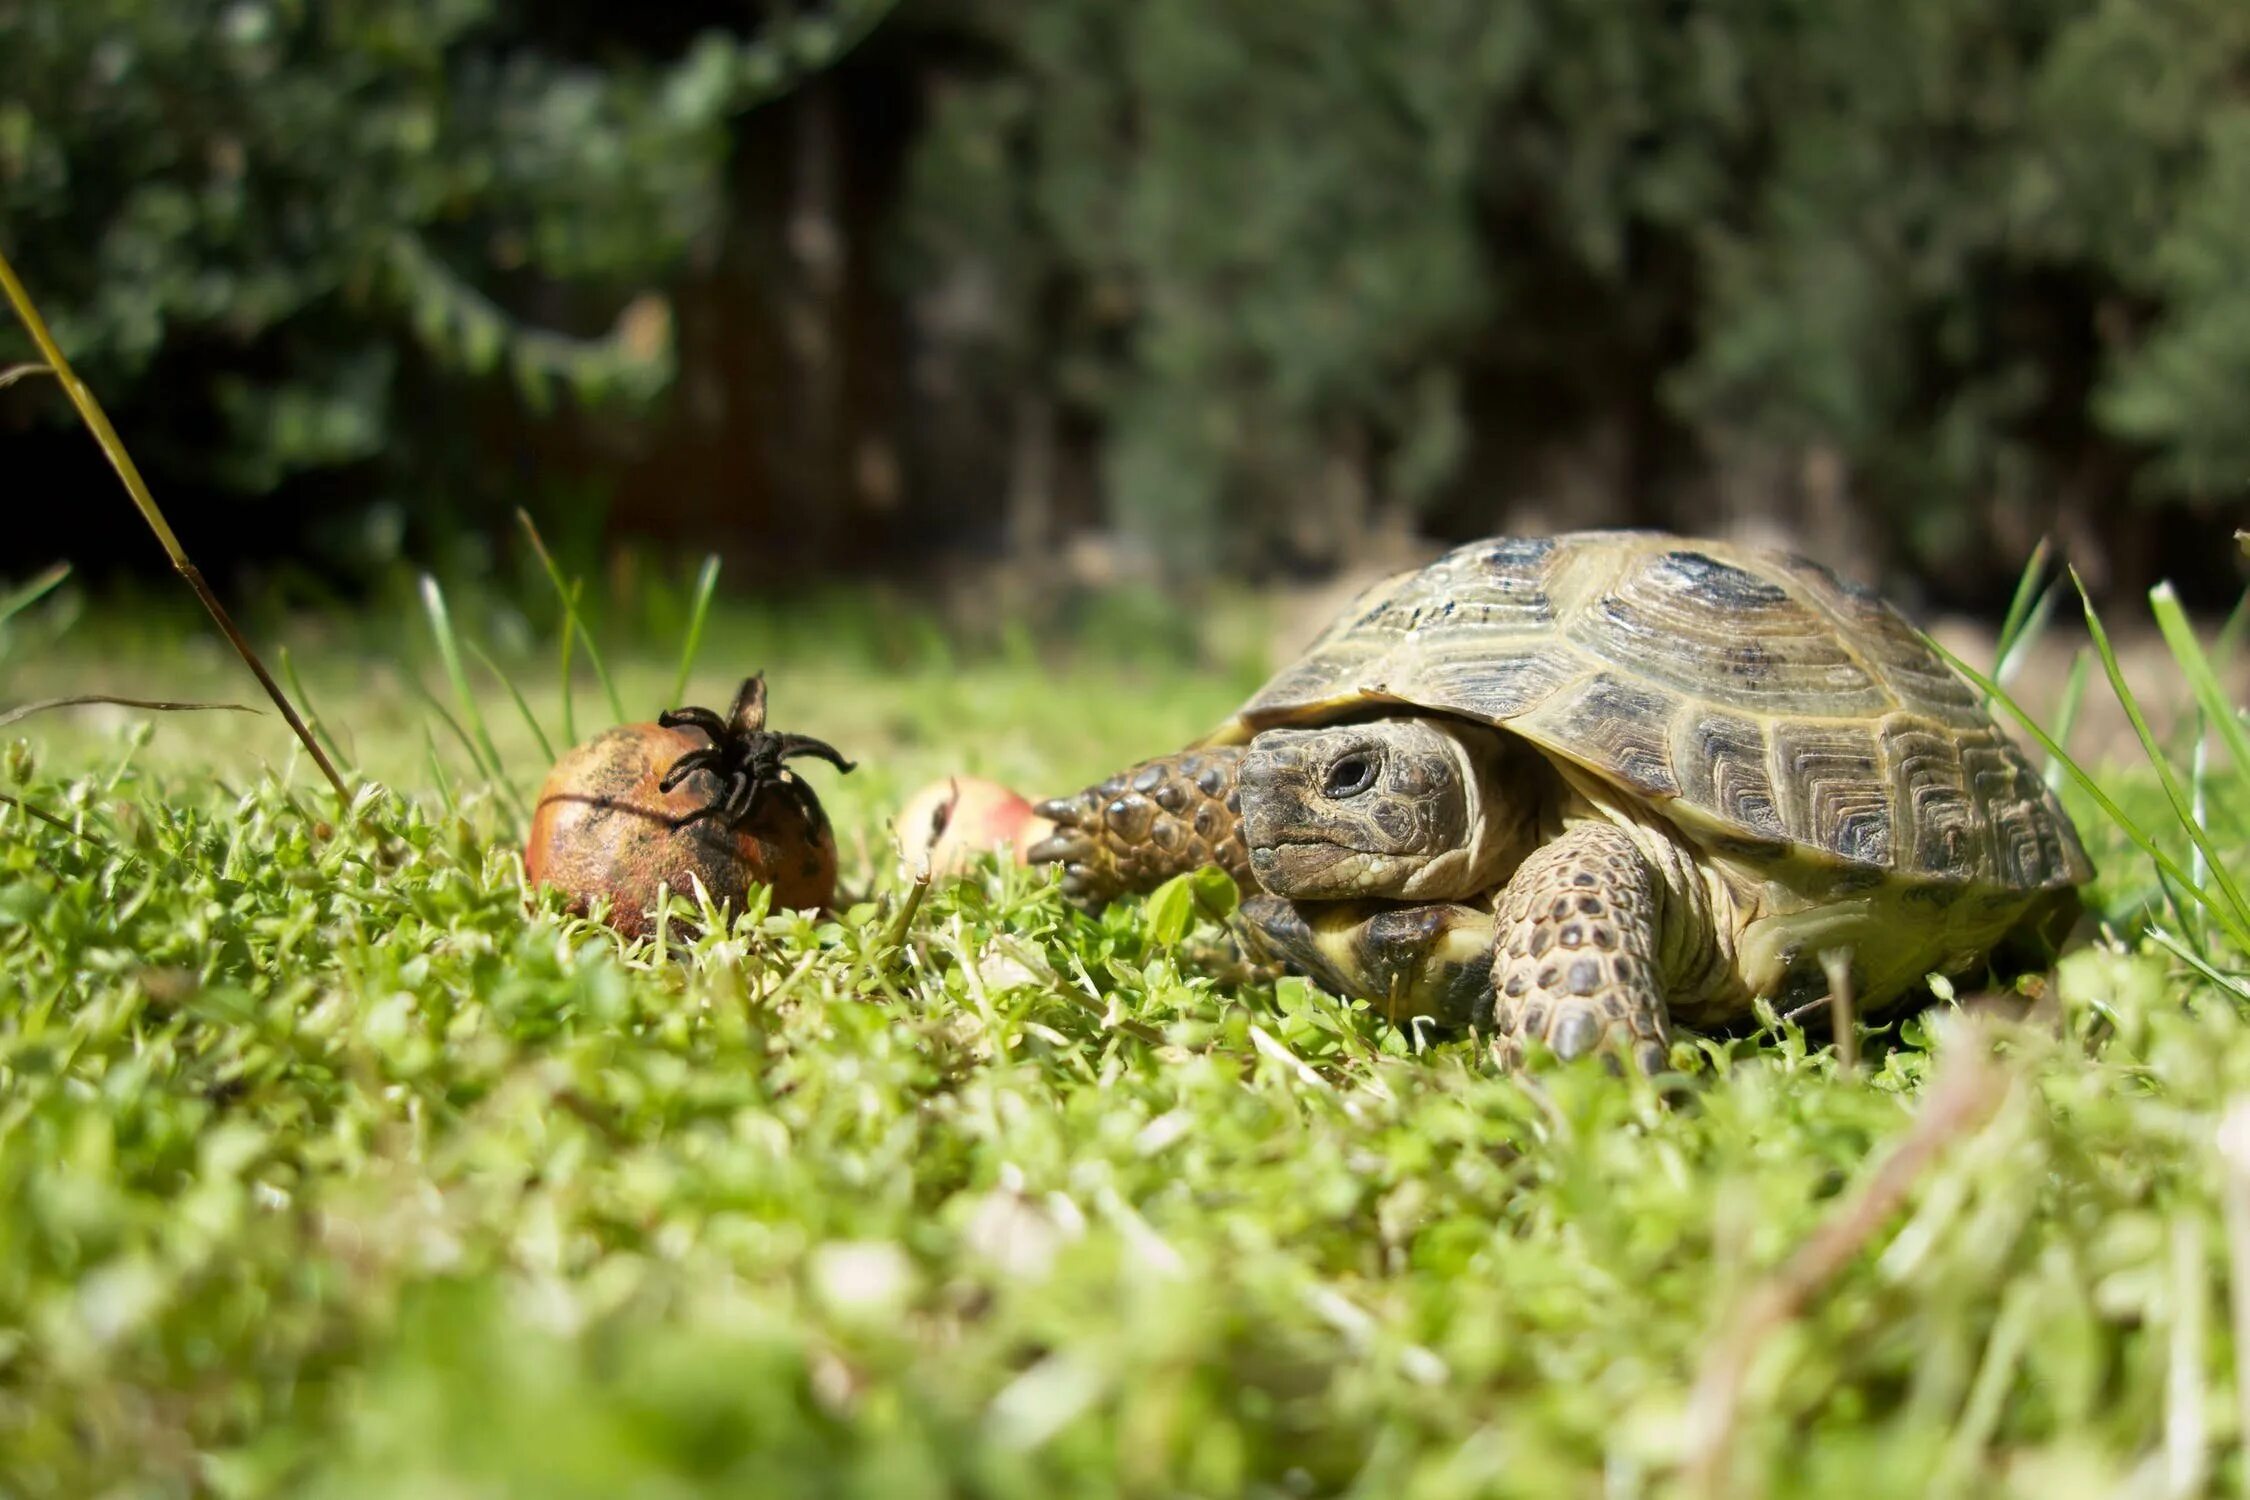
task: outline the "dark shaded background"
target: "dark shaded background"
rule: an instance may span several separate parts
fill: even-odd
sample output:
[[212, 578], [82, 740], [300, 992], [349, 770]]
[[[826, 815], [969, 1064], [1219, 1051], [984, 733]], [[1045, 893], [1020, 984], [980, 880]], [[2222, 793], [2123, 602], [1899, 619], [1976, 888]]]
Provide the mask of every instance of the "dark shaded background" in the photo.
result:
[[[2046, 533], [2111, 597], [2169, 574], [2205, 603], [2232, 599], [2250, 457], [2250, 7], [2233, 0], [937, 0], [610, 5], [588, 0], [0, 0], [0, 237], [209, 570], [353, 591], [407, 559], [474, 571], [503, 558], [519, 503], [580, 561], [620, 548], [720, 550], [738, 581], [885, 574], [914, 581], [1002, 567], [1038, 580], [1316, 575], [1418, 539], [1613, 523], [1784, 538], [1925, 602], [1994, 609]], [[10, 576], [63, 556], [89, 571], [160, 569], [53, 388], [29, 379], [0, 394]]]

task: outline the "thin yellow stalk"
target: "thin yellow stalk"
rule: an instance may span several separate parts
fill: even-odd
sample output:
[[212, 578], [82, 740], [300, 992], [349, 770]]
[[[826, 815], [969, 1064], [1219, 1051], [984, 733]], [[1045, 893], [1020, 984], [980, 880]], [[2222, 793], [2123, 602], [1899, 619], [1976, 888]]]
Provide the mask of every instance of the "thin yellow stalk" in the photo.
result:
[[95, 439], [177, 571], [190, 586], [332, 786], [342, 806], [349, 809], [352, 794], [320, 745], [178, 541], [122, 442], [93, 393], [75, 373], [4, 253], [0, 253], [0, 286], [52, 374]]

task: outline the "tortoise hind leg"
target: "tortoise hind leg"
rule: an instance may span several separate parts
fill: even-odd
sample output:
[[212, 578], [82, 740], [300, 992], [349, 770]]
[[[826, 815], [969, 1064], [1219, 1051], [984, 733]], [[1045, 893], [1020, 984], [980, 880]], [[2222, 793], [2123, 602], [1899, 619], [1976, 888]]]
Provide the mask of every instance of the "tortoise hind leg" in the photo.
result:
[[1492, 977], [1495, 995], [1496, 1055], [1511, 1068], [1523, 1063], [1526, 1043], [1536, 1038], [1565, 1059], [1599, 1049], [1631, 1060], [1650, 1075], [1664, 1068], [1670, 1028], [1658, 970], [1658, 883], [1650, 863], [1622, 830], [1604, 823], [1578, 823], [1531, 854], [1511, 878], [1498, 904]]
[[1189, 750], [1145, 762], [1076, 794], [1042, 803], [1036, 812], [1054, 823], [1057, 831], [1027, 852], [1031, 863], [1062, 865], [1064, 893], [1081, 906], [1097, 908], [1120, 895], [1150, 890], [1170, 877], [1210, 864], [1225, 868], [1245, 891], [1255, 891], [1242, 832], [1236, 777], [1243, 751], [1238, 747]]

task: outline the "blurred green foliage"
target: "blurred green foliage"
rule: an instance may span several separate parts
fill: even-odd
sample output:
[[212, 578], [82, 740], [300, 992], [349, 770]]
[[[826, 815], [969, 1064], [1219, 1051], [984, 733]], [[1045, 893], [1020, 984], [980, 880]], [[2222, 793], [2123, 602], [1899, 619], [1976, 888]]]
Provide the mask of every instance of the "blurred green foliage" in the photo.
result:
[[396, 486], [426, 479], [449, 422], [430, 422], [433, 372], [509, 379], [529, 407], [655, 395], [674, 371], [670, 308], [651, 289], [724, 220], [718, 173], [728, 147], [726, 121], [828, 62], [887, 6], [887, 0], [843, 0], [829, 12], [739, 35], [716, 24], [750, 20], [713, 6], [714, 23], [664, 58], [635, 53], [628, 22], [581, 27], [572, 8], [480, 0], [8, 0], [0, 5], [0, 213], [9, 251], [86, 378], [120, 409], [208, 401], [219, 429], [195, 450], [208, 469], [180, 476], [181, 453], [165, 454], [174, 476], [244, 493], [268, 492], [292, 476], [391, 455]]
[[[2250, 368], [2250, 147], [2250, 10], [2231, 0], [1909, 0], [1903, 3], [1420, 0], [1411, 6], [1248, 0], [990, 0], [969, 8], [1007, 65], [944, 93], [921, 151], [913, 225], [934, 266], [982, 260], [998, 293], [993, 347], [1020, 379], [1050, 380], [1110, 429], [1106, 469], [1116, 504], [1151, 534], [1205, 547], [1223, 518], [1238, 544], [1266, 545], [1276, 508], [1305, 508], [1338, 456], [1365, 469], [1374, 506], [1439, 507], [1477, 478], [1471, 435], [1512, 421], [1532, 443], [1573, 422], [1631, 421], [1644, 401], [1696, 457], [1641, 500], [1645, 519], [1681, 520], [1739, 453], [1834, 455], [1862, 507], [1907, 521], [1907, 550], [1931, 554], [1972, 541], [1995, 508], [2018, 507], [2044, 527], [2059, 506], [2238, 498], [2250, 456], [2239, 413]], [[1512, 413], [1471, 388], [1502, 373]]]
[[[789, 419], [740, 403], [763, 431], [643, 479], [628, 510], [659, 529], [681, 493], [709, 486], [745, 526], [782, 526], [819, 463], [841, 467], [823, 505], [862, 505], [833, 541], [846, 551], [886, 528], [923, 549], [894, 488], [854, 501], [855, 474], [897, 456], [907, 499], [966, 539], [1044, 484], [1056, 517], [1020, 536], [1115, 523], [1177, 562], [1333, 561], [1385, 520], [1482, 531], [1555, 481], [1540, 455], [1600, 455], [1592, 495], [1550, 495], [1546, 520], [1719, 524], [1749, 510], [1787, 524], [1828, 492], [1884, 526], [1893, 564], [2019, 549], [2042, 530], [2116, 540], [2128, 500], [2236, 504], [2250, 459], [2239, 411], [2250, 374], [2250, 10], [2235, 0], [1524, 0], [1295, 0], [864, 0], [632, 10], [500, 0], [0, 0], [0, 225], [69, 348], [137, 434], [187, 400], [210, 418], [142, 444], [167, 475], [246, 495], [375, 460], [388, 493], [439, 505], [477, 441], [501, 449], [471, 392], [516, 388], [514, 412], [661, 394], [685, 357], [705, 383], [904, 392], [893, 403]], [[617, 485], [587, 465], [603, 444], [574, 427], [565, 442], [508, 453], [506, 484], [597, 527]], [[677, 316], [789, 347], [770, 369], [672, 340]], [[888, 269], [874, 310], [823, 282], [836, 264]], [[677, 401], [648, 411], [638, 440], [678, 444]], [[822, 70], [856, 82], [809, 112], [799, 83]], [[748, 334], [713, 313], [748, 299], [769, 309]]]

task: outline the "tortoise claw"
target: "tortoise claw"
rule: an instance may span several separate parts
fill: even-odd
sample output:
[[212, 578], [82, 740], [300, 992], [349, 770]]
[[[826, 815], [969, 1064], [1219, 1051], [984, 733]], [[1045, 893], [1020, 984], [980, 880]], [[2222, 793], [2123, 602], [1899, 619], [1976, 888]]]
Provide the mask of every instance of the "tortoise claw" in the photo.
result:
[[[1027, 849], [1024, 858], [1031, 867], [1060, 866], [1059, 888], [1066, 899], [1081, 906], [1107, 897], [1111, 883], [1097, 864], [1098, 842], [1083, 830], [1065, 825]], [[1040, 816], [1052, 816], [1042, 811]]]
[[1076, 798], [1056, 797], [1044, 800], [1034, 805], [1034, 812], [1038, 816], [1054, 822], [1063, 822], [1068, 821], [1075, 805]]
[[1058, 828], [1058, 830], [1030, 847], [1025, 854], [1026, 861], [1033, 865], [1062, 864], [1071, 869], [1082, 868], [1096, 852], [1095, 842], [1084, 833], [1074, 828]]

